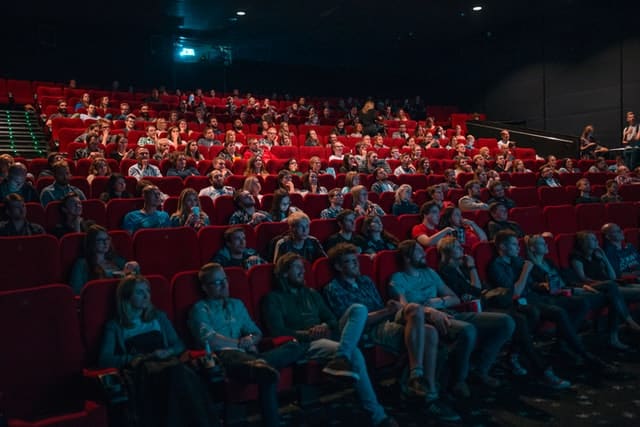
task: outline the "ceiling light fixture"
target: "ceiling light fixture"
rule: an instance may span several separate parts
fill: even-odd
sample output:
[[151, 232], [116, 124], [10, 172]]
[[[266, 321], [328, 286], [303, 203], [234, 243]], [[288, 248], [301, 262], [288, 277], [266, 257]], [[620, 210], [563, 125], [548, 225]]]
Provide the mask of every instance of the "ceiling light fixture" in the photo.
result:
[[246, 12], [244, 11], [240, 11], [242, 10], [236, 12], [237, 17], [238, 16], [245, 16], [246, 14]]
[[472, 9], [474, 12], [478, 12], [482, 10], [484, 8], [481, 6], [476, 6], [472, 7]]

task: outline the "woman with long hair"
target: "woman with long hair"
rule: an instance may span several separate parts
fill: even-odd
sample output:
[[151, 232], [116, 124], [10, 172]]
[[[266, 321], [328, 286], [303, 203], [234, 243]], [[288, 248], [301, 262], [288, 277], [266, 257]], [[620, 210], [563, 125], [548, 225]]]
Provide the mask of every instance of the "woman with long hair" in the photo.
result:
[[111, 245], [111, 238], [108, 234], [105, 228], [99, 225], [90, 226], [84, 239], [84, 257], [78, 258], [72, 268], [69, 282], [75, 294], [80, 294], [82, 287], [90, 280], [107, 278], [120, 277], [129, 274], [139, 274], [139, 266], [137, 262], [133, 261], [128, 262], [114, 251]]
[[199, 151], [199, 147], [197, 141], [193, 140], [191, 140], [186, 144], [184, 152], [187, 157], [190, 158], [194, 159], [196, 161], [200, 161], [205, 159], [204, 155]]
[[111, 175], [112, 172], [106, 159], [102, 157], [97, 157], [93, 159], [88, 171], [87, 182], [90, 184], [96, 176], [103, 176], [107, 177]]
[[175, 427], [187, 425], [201, 427], [211, 427], [218, 426], [219, 422], [206, 388], [198, 375], [177, 358], [185, 351], [185, 346], [181, 341], [166, 314], [152, 306], [150, 282], [141, 275], [128, 275], [119, 283], [116, 292], [116, 317], [106, 324], [99, 356], [99, 366], [105, 368], [118, 368], [123, 370], [125, 381], [129, 382], [130, 397], [135, 413], [135, 417], [142, 421], [144, 426], [160, 426]]
[[197, 230], [210, 224], [209, 219], [206, 213], [203, 212], [201, 208], [197, 191], [191, 188], [186, 188], [181, 193], [179, 197], [176, 212], [171, 216], [170, 220], [173, 227], [186, 226], [191, 227]]
[[396, 215], [409, 214], [417, 214], [419, 211], [419, 207], [412, 200], [412, 187], [407, 184], [401, 184], [397, 189], [395, 193], [395, 201], [392, 207], [392, 214], [398, 216]]
[[398, 246], [398, 239], [393, 235], [385, 230], [381, 217], [377, 215], [364, 217], [361, 228], [361, 235], [366, 239], [367, 247], [364, 253], [375, 254], [382, 250], [395, 250]]
[[307, 171], [302, 177], [301, 191], [305, 194], [327, 194], [328, 190], [324, 187], [318, 184], [318, 173], [311, 171]]
[[273, 199], [272, 201], [270, 214], [274, 222], [286, 221], [289, 215], [294, 212], [299, 211], [299, 209], [294, 206], [291, 206], [289, 192], [283, 189], [277, 189], [273, 194]]
[[126, 182], [125, 178], [122, 174], [118, 173], [112, 173], [108, 180], [105, 187], [105, 191], [101, 193], [99, 199], [105, 203], [112, 199], [121, 198], [132, 198], [132, 195], [126, 191]]
[[247, 163], [247, 167], [244, 174], [246, 176], [254, 175], [259, 176], [265, 177], [269, 175], [269, 173], [263, 161], [263, 157], [259, 155], [254, 156], [250, 157]]

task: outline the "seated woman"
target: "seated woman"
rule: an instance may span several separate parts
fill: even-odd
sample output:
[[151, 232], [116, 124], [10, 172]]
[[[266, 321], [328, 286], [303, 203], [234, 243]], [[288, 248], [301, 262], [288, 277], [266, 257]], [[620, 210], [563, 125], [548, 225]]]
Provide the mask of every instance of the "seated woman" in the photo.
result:
[[318, 136], [315, 130], [311, 129], [307, 132], [305, 140], [305, 146], [320, 146], [323, 144], [321, 144]]
[[455, 207], [447, 207], [443, 212], [440, 218], [439, 225], [440, 230], [450, 227], [454, 229], [454, 234], [464, 248], [467, 253], [469, 253], [475, 244], [482, 241], [487, 241], [487, 234], [473, 221], [463, 217], [459, 208]]
[[186, 188], [181, 193], [179, 197], [176, 211], [170, 218], [171, 226], [175, 227], [184, 226], [192, 227], [197, 230], [210, 224], [207, 214], [202, 211], [196, 190], [190, 188]]
[[344, 194], [349, 193], [353, 187], [360, 185], [360, 177], [358, 172], [356, 171], [351, 171], [346, 174], [345, 179], [345, 184], [343, 188], [341, 189], [341, 193]]
[[118, 173], [113, 173], [109, 178], [107, 182], [105, 187], [105, 191], [101, 193], [99, 199], [105, 203], [112, 199], [121, 198], [132, 198], [132, 195], [126, 191], [126, 182], [125, 178], [122, 174]]
[[333, 142], [331, 145], [331, 150], [332, 154], [330, 155], [328, 159], [329, 161], [336, 160], [343, 161], [345, 156], [344, 150], [345, 146], [340, 140]]
[[[185, 348], [165, 313], [156, 309], [151, 302], [149, 281], [142, 276], [129, 275], [119, 283], [116, 293], [116, 317], [106, 324], [99, 356], [99, 366], [105, 368], [120, 368], [131, 374], [123, 376], [130, 382], [128, 389], [134, 393], [130, 398], [135, 406], [135, 417], [145, 421], [146, 425], [215, 427], [219, 425], [218, 419], [207, 391], [199, 376], [186, 365], [177, 360], [177, 356], [184, 352]], [[160, 365], [163, 360], [166, 367], [158, 372], [151, 372], [151, 365]]]
[[169, 159], [171, 166], [167, 172], [167, 176], [177, 176], [183, 179], [187, 178], [189, 176], [199, 176], [200, 174], [198, 170], [195, 167], [187, 165], [187, 157], [184, 153], [179, 151], [175, 151], [170, 155]]
[[282, 189], [290, 193], [297, 191], [294, 185], [292, 178], [292, 174], [287, 170], [282, 170], [278, 171], [277, 180], [277, 189]]
[[368, 196], [368, 192], [365, 186], [361, 185], [357, 185], [352, 188], [351, 191], [353, 202], [353, 210], [357, 216], [364, 216], [377, 215], [381, 216], [385, 214], [384, 210], [377, 204], [369, 201]]
[[273, 222], [277, 222], [286, 221], [289, 215], [292, 213], [301, 210], [292, 205], [291, 207], [289, 192], [283, 189], [277, 189], [273, 194], [273, 199], [272, 201], [270, 214]]
[[580, 169], [576, 167], [574, 167], [574, 160], [571, 158], [567, 158], [564, 162], [564, 166], [559, 169], [558, 172], [561, 173], [581, 173]]
[[169, 129], [169, 130], [167, 138], [169, 139], [170, 143], [174, 148], [178, 148], [184, 146], [185, 143], [186, 145], [186, 141], [182, 140], [180, 131], [179, 127], [175, 126], [174, 126]]
[[[447, 286], [459, 297], [462, 302], [467, 302], [481, 298], [483, 287], [473, 258], [469, 255], [465, 255], [460, 243], [454, 236], [448, 236], [441, 239], [437, 245], [440, 261], [438, 272]], [[556, 376], [548, 362], [544, 360], [534, 345], [531, 330], [534, 325], [530, 325], [526, 316], [514, 309], [504, 311], [512, 317], [516, 325], [512, 338], [512, 342], [509, 350], [512, 373], [517, 376], [524, 376], [529, 372], [520, 364], [519, 357], [523, 356], [529, 363], [530, 367], [534, 370], [537, 377], [541, 378], [544, 384], [555, 389], [565, 389], [570, 387], [571, 383]], [[487, 307], [481, 308], [486, 311]]]
[[360, 163], [356, 156], [349, 154], [345, 154], [343, 158], [343, 163], [339, 170], [341, 174], [342, 173], [358, 172]]
[[81, 199], [74, 193], [68, 193], [62, 200], [59, 206], [61, 215], [61, 222], [52, 230], [52, 234], [59, 238], [66, 234], [77, 232], [86, 232], [91, 225], [95, 224], [95, 221], [91, 220], [85, 220], [82, 216], [83, 207]]
[[193, 140], [191, 140], [186, 144], [185, 148], [184, 153], [187, 158], [191, 158], [195, 160], [197, 162], [205, 159], [205, 156], [199, 151], [199, 147], [197, 141]]
[[519, 159], [515, 159], [513, 162], [513, 168], [511, 172], [514, 173], [531, 173], [532, 171], [526, 167], [523, 160]]
[[292, 175], [296, 175], [300, 177], [304, 174], [298, 169], [299, 165], [296, 159], [294, 158], [290, 158], [284, 165], [284, 170], [288, 170]]
[[302, 176], [302, 187], [300, 192], [304, 194], [327, 194], [327, 190], [325, 187], [318, 185], [318, 174], [312, 171], [309, 171]]
[[412, 200], [412, 187], [407, 184], [403, 184], [398, 187], [395, 193], [395, 202], [392, 207], [392, 215], [413, 214], [417, 214], [419, 211], [419, 207]]
[[245, 176], [255, 175], [265, 177], [269, 175], [269, 173], [263, 161], [263, 157], [259, 155], [254, 156], [250, 157], [247, 163], [247, 167], [244, 173]]
[[88, 171], [88, 175], [86, 179], [89, 184], [90, 184], [96, 176], [110, 176], [112, 172], [106, 160], [102, 157], [97, 157], [93, 159]]
[[127, 138], [122, 135], [115, 135], [115, 141], [116, 149], [111, 152], [110, 157], [114, 159], [119, 162], [123, 159], [130, 159], [135, 157], [135, 153], [133, 149], [128, 149], [128, 142]]
[[244, 181], [242, 191], [248, 191], [257, 201], [261, 202], [263, 197], [261, 193], [262, 187], [259, 179], [255, 176], [248, 176]]
[[377, 215], [364, 217], [364, 219], [361, 227], [361, 234], [366, 240], [367, 246], [363, 253], [374, 255], [383, 250], [395, 250], [398, 246], [398, 239], [389, 232], [385, 231], [381, 217]]
[[611, 346], [620, 350], [625, 350], [629, 348], [618, 339], [618, 327], [619, 319], [623, 319], [629, 328], [636, 333], [640, 332], [640, 325], [632, 318], [625, 301], [640, 301], [640, 288], [634, 285], [619, 287], [615, 281], [616, 274], [603, 250], [599, 245], [597, 237], [592, 232], [577, 232], [574, 251], [570, 256], [570, 263], [577, 280], [578, 287], [574, 289], [575, 293], [586, 294], [594, 307], [600, 307], [605, 305], [609, 307], [609, 329]]
[[108, 278], [123, 277], [129, 274], [139, 274], [140, 267], [136, 261], [127, 261], [112, 250], [111, 239], [105, 228], [99, 225], [91, 225], [88, 230], [84, 240], [84, 257], [77, 259], [73, 266], [69, 282], [75, 294], [79, 294], [83, 286], [90, 280]]

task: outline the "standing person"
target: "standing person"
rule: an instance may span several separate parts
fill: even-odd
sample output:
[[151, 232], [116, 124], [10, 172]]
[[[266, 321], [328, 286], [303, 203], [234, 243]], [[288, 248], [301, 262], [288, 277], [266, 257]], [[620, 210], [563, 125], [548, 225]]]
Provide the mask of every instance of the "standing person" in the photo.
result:
[[470, 391], [466, 382], [470, 371], [470, 359], [473, 351], [477, 348], [479, 354], [472, 374], [477, 381], [490, 388], [500, 387], [500, 382], [489, 374], [490, 369], [504, 343], [511, 337], [515, 325], [511, 318], [501, 313], [464, 313], [450, 312], [449, 308], [460, 304], [460, 300], [454, 292], [448, 288], [436, 272], [427, 266], [423, 247], [414, 240], [407, 240], [400, 243], [399, 248], [403, 269], [391, 276], [389, 286], [390, 294], [403, 305], [414, 303], [424, 305], [425, 319], [437, 329], [441, 338], [455, 346], [453, 392], [460, 397], [470, 397]]
[[[482, 285], [474, 259], [469, 255], [464, 255], [463, 249], [459, 242], [453, 237], [444, 237], [438, 244], [438, 250], [441, 259], [438, 272], [447, 286], [465, 303], [482, 297]], [[543, 384], [555, 389], [565, 389], [570, 387], [571, 383], [556, 376], [552, 368], [543, 358], [534, 346], [531, 329], [526, 316], [511, 307], [507, 310], [499, 310], [489, 307], [483, 307], [483, 310], [506, 312], [514, 321], [515, 327], [509, 352], [509, 358], [511, 365], [512, 373], [517, 376], [526, 376], [528, 372], [520, 363], [519, 355], [522, 355], [529, 363], [537, 378], [541, 378]]]
[[263, 300], [262, 311], [269, 334], [276, 336], [294, 336], [298, 341], [309, 344], [306, 357], [310, 359], [329, 359], [323, 370], [325, 374], [354, 380], [355, 389], [365, 410], [369, 413], [374, 427], [395, 427], [399, 424], [391, 417], [387, 415], [377, 399], [368, 374], [364, 358], [358, 347], [367, 319], [367, 308], [360, 304], [355, 304], [338, 320], [327, 306], [319, 292], [305, 286], [305, 267], [304, 260], [299, 254], [287, 253], [277, 260], [274, 272], [274, 289]]
[[279, 427], [277, 388], [279, 377], [278, 369], [283, 368], [297, 361], [304, 352], [304, 348], [295, 340], [269, 351], [260, 353], [256, 347], [262, 338], [262, 332], [250, 317], [245, 306], [241, 300], [229, 297], [229, 281], [221, 264], [209, 263], [201, 268], [198, 274], [198, 280], [205, 297], [197, 302], [190, 311], [188, 322], [190, 331], [199, 348], [209, 348], [216, 353], [225, 370], [226, 376], [243, 382], [258, 384], [264, 427]]
[[435, 327], [424, 324], [424, 309], [420, 303], [403, 303], [396, 300], [389, 300], [385, 305], [371, 278], [361, 274], [358, 259], [359, 248], [349, 243], [340, 243], [329, 250], [329, 261], [336, 275], [334, 279], [322, 289], [329, 306], [337, 317], [343, 316], [353, 304], [362, 304], [367, 308], [368, 314], [364, 334], [375, 343], [391, 349], [397, 353], [407, 350], [409, 358], [409, 374], [407, 380], [401, 382], [402, 391], [406, 396], [425, 398], [428, 413], [442, 421], [460, 421], [460, 416], [438, 399], [438, 393], [436, 383], [436, 366], [438, 347], [438, 335]]
[[[195, 427], [218, 427], [219, 422], [206, 388], [197, 374], [176, 358], [186, 350], [165, 313], [156, 309], [151, 302], [149, 281], [142, 276], [131, 275], [124, 278], [119, 284], [116, 291], [116, 317], [106, 324], [99, 355], [99, 366], [103, 368], [119, 368], [131, 373], [126, 375], [134, 392], [130, 399], [135, 408], [136, 417], [149, 427], [155, 426], [180, 427], [187, 425]], [[144, 367], [154, 361], [172, 361], [166, 368], [156, 373], [152, 373]]]
[[635, 169], [638, 165], [640, 155], [637, 152], [638, 145], [640, 144], [640, 126], [636, 123], [635, 114], [632, 110], [626, 113], [626, 120], [627, 126], [623, 129], [622, 142], [622, 146], [626, 149], [624, 153], [624, 162], [631, 170]]

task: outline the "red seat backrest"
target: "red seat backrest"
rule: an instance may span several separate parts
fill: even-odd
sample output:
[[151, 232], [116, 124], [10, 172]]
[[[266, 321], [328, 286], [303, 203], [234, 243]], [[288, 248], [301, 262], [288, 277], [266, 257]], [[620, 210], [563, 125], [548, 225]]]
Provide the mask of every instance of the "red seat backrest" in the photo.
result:
[[60, 268], [59, 247], [58, 240], [53, 236], [45, 234], [41, 235], [14, 237], [0, 237], [0, 252], [3, 258], [0, 264], [0, 290], [19, 289], [53, 283], [60, 282]]
[[169, 279], [175, 274], [180, 271], [196, 269], [200, 267], [200, 257], [196, 231], [189, 227], [179, 227], [175, 228], [149, 229], [137, 230], [133, 237], [134, 256], [140, 265], [142, 274], [159, 274]]

